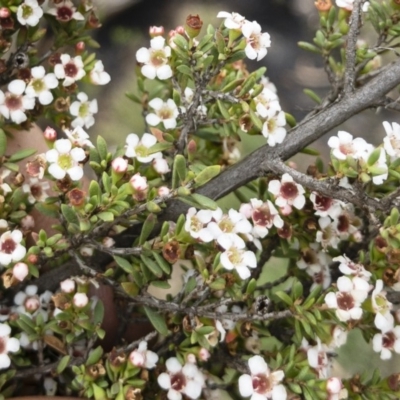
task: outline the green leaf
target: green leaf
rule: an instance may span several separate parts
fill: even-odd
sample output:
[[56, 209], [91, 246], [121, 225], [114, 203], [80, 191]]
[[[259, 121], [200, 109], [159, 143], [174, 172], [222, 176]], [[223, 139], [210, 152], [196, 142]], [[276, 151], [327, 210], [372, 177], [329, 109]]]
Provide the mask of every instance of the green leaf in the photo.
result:
[[170, 275], [171, 271], [171, 267], [170, 265], [161, 255], [154, 251], [152, 251], [152, 254], [158, 264], [165, 274]]
[[297, 123], [293, 115], [290, 114], [285, 112], [286, 123], [292, 128], [295, 127]]
[[322, 101], [320, 97], [313, 91], [309, 89], [303, 89], [303, 92], [314, 101], [318, 104], [321, 104]]
[[69, 206], [65, 204], [61, 204], [61, 210], [62, 214], [67, 222], [71, 224], [79, 224], [79, 220], [78, 220], [76, 212]]
[[153, 286], [162, 289], [167, 290], [171, 288], [171, 285], [166, 281], [162, 281], [156, 280], [158, 281], [152, 281], [151, 284]]
[[285, 303], [290, 306], [294, 305], [293, 304], [293, 301], [289, 295], [286, 292], [282, 291], [278, 291], [273, 294], [275, 295]]
[[230, 63], [234, 63], [235, 62], [246, 58], [246, 53], [244, 52], [246, 51], [240, 50], [233, 53], [229, 56], [228, 60]]
[[123, 258], [118, 256], [114, 256], [114, 259], [119, 267], [121, 267], [125, 272], [130, 273], [132, 272], [133, 268], [133, 267], [130, 262]]
[[208, 209], [215, 210], [218, 208], [218, 204], [213, 200], [207, 197], [197, 193], [195, 193], [189, 196], [203, 208]]
[[31, 156], [37, 152], [37, 150], [35, 149], [23, 149], [13, 154], [8, 160], [11, 163], [18, 162], [26, 158]]
[[90, 182], [89, 189], [89, 196], [90, 198], [94, 197], [97, 199], [97, 203], [99, 203], [101, 200], [101, 190], [99, 185], [97, 181], [93, 180]]
[[203, 185], [212, 179], [219, 174], [221, 170], [221, 166], [219, 165], [213, 165], [205, 168], [194, 178], [195, 184], [196, 182], [196, 187]]
[[185, 180], [187, 174], [186, 161], [185, 157], [181, 155], [177, 155], [174, 159], [173, 167], [172, 184], [172, 188], [174, 189], [181, 185]]
[[257, 282], [256, 279], [252, 278], [248, 283], [246, 290], [246, 294], [250, 295], [251, 294], [255, 291], [257, 286]]
[[173, 145], [173, 143], [165, 142], [161, 142], [163, 143], [157, 143], [149, 148], [148, 149], [146, 153], [146, 155], [150, 155], [155, 153], [160, 152], [171, 149]]
[[142, 227], [142, 228], [139, 240], [139, 245], [143, 245], [152, 232], [157, 221], [157, 217], [153, 214], [152, 213], [147, 216], [147, 217]]
[[103, 322], [104, 316], [104, 307], [103, 302], [99, 300], [96, 303], [93, 314], [93, 323], [96, 324], [100, 324]]
[[145, 265], [156, 277], [160, 278], [163, 276], [163, 272], [162, 270], [157, 263], [148, 257], [141, 255], [140, 257], [142, 261]]
[[7, 144], [7, 137], [3, 129], [0, 129], [0, 157], [4, 156], [5, 152], [6, 152]]
[[188, 50], [188, 42], [182, 35], [178, 34], [176, 34], [173, 38], [174, 43], [178, 46], [181, 50], [186, 51]]
[[368, 166], [371, 166], [375, 164], [378, 160], [381, 154], [381, 148], [379, 147], [372, 151], [372, 152], [368, 158], [367, 162]]
[[192, 77], [192, 72], [189, 66], [185, 64], [184, 64], [177, 66], [177, 70], [181, 73], [190, 77], [191, 79]]
[[[312, 52], [317, 54], [321, 54], [321, 50], [316, 46], [310, 43], [302, 41], [299, 41], [298, 44], [299, 47], [304, 50]], [[334, 8], [333, 6], [332, 8]]]
[[156, 330], [163, 336], [167, 336], [169, 333], [164, 317], [157, 312], [150, 308], [146, 306], [144, 306], [144, 310], [151, 323]]
[[256, 83], [256, 79], [255, 77], [250, 75], [243, 84], [241, 89], [238, 95], [238, 97], [242, 97], [252, 89]]
[[71, 357], [72, 356], [66, 355], [61, 359], [56, 368], [56, 370], [57, 374], [61, 374], [65, 369], [68, 365], [70, 361]]
[[98, 347], [90, 351], [87, 359], [85, 364], [88, 365], [92, 365], [97, 363], [100, 359], [103, 354], [103, 350], [101, 346], [98, 346]]
[[223, 54], [225, 53], [225, 47], [226, 47], [225, 43], [225, 39], [221, 33], [220, 31], [216, 31], [215, 37], [217, 46], [218, 53]]
[[101, 213], [97, 214], [98, 218], [105, 222], [112, 222], [114, 219], [114, 214], [112, 212], [108, 211], [103, 211], [105, 212], [99, 212]]
[[97, 148], [100, 159], [100, 161], [105, 160], [107, 159], [108, 151], [108, 149], [106, 141], [100, 136], [98, 136], [97, 139]]
[[222, 101], [218, 99], [217, 102], [218, 107], [223, 117], [227, 120], [229, 120], [231, 117], [228, 110]]
[[133, 282], [123, 282], [122, 281], [121, 286], [123, 289], [128, 295], [133, 297], [139, 294], [139, 287]]

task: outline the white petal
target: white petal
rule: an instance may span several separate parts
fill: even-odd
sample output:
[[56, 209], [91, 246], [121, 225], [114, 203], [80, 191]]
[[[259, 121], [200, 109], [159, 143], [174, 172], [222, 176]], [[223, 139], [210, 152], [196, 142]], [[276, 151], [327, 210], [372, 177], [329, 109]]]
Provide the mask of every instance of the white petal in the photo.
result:
[[75, 181], [82, 179], [83, 175], [83, 169], [80, 167], [78, 165], [67, 170], [67, 172], [71, 179]]
[[24, 92], [26, 85], [24, 81], [20, 79], [16, 79], [16, 80], [11, 81], [8, 86], [8, 90], [12, 93], [16, 95], [20, 95]]
[[176, 357], [172, 357], [168, 359], [165, 364], [168, 371], [174, 374], [178, 373], [182, 368], [182, 366]]
[[11, 365], [11, 361], [8, 355], [6, 354], [0, 354], [0, 369], [4, 369], [7, 368]]
[[252, 395], [254, 391], [251, 376], [247, 374], [246, 374], [239, 376], [238, 384], [240, 393], [242, 397], [248, 397]]
[[158, 377], [157, 380], [160, 387], [166, 390], [170, 389], [171, 385], [171, 382], [169, 374], [165, 373], [161, 373]]
[[[10, 336], [11, 330], [10, 326], [6, 324], [0, 323], [0, 337]], [[22, 292], [20, 292], [17, 294], [22, 293], [24, 295], [26, 295]], [[22, 301], [24, 301], [23, 299]]]
[[160, 98], [155, 98], [148, 102], [149, 106], [156, 110], [156, 111], [161, 109], [163, 107], [164, 103], [162, 99]]
[[18, 339], [14, 338], [9, 338], [7, 341], [6, 348], [7, 352], [15, 352], [19, 351], [20, 347], [20, 343]]
[[49, 166], [48, 171], [53, 177], [59, 180], [64, 178], [66, 174], [66, 171], [61, 168], [58, 164], [57, 164], [54, 163]]
[[146, 117], [146, 121], [149, 125], [154, 126], [158, 125], [161, 121], [161, 120], [157, 115], [153, 113], [149, 113]]
[[164, 48], [165, 40], [162, 36], [156, 36], [150, 41], [151, 47], [151, 48], [156, 50], [160, 50]]
[[158, 68], [157, 69], [156, 73], [158, 78], [161, 80], [165, 80], [170, 78], [173, 74], [172, 70], [170, 66], [166, 64]]
[[244, 280], [248, 279], [251, 275], [250, 270], [245, 266], [238, 266], [237, 265], [236, 270], [241, 279]]
[[250, 371], [252, 375], [264, 374], [268, 374], [269, 370], [268, 366], [263, 357], [262, 357], [258, 355], [251, 357], [248, 361]]

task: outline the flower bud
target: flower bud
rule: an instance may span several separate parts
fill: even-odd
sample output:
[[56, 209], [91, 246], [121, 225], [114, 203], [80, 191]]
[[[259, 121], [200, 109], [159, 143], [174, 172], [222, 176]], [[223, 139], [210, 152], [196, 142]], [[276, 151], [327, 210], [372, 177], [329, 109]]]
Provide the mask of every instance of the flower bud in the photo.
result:
[[78, 308], [82, 308], [86, 306], [88, 304], [89, 300], [86, 294], [84, 293], [76, 293], [73, 298], [73, 304]]
[[147, 180], [147, 178], [140, 175], [140, 173], [137, 173], [130, 179], [130, 183], [133, 189], [133, 198], [138, 201], [142, 201], [146, 199], [148, 187]]
[[199, 15], [191, 15], [191, 14], [186, 18], [185, 30], [187, 34], [190, 38], [194, 38], [198, 36], [201, 30], [203, 23], [204, 22], [200, 19]]
[[126, 172], [128, 167], [128, 161], [122, 157], [117, 157], [117, 158], [113, 160], [111, 164], [112, 166], [113, 171], [117, 173], [122, 174]]
[[328, 12], [332, 6], [331, 0], [316, 0], [314, 4], [318, 11], [324, 13], [324, 14]]
[[60, 287], [62, 291], [62, 292], [67, 293], [72, 293], [75, 289], [75, 284], [74, 280], [70, 279], [63, 280], [65, 281], [60, 282]]
[[170, 191], [170, 189], [168, 187], [162, 186], [158, 188], [157, 192], [158, 196], [162, 197], [167, 196], [169, 195]]
[[153, 37], [159, 36], [163, 36], [164, 34], [164, 27], [162, 26], [156, 27], [158, 26], [151, 26], [149, 29], [149, 33], [150, 37], [155, 38]]
[[54, 142], [57, 138], [57, 133], [54, 129], [49, 126], [44, 130], [43, 134], [46, 140], [52, 142]]
[[29, 273], [29, 270], [28, 265], [22, 262], [18, 262], [18, 263], [14, 265], [13, 270], [13, 276], [18, 280], [21, 282], [24, 280]]
[[79, 41], [81, 42], [76, 43], [75, 47], [75, 51], [76, 55], [80, 55], [84, 52], [85, 48], [85, 43], [83, 41]]
[[9, 9], [5, 7], [1, 7], [0, 10], [0, 18], [6, 18], [10, 17], [11, 14]]

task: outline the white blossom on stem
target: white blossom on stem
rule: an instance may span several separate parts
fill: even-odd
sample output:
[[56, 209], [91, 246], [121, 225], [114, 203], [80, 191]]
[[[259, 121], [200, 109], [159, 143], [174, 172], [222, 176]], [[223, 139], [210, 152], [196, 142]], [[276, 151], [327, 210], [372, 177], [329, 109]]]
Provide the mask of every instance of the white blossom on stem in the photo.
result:
[[35, 104], [35, 99], [32, 97], [27, 95], [23, 95], [26, 88], [26, 84], [22, 79], [17, 79], [10, 82], [8, 86], [8, 91], [4, 94], [0, 89], [0, 112], [5, 118], [10, 119], [17, 124], [24, 123], [27, 119], [25, 112], [34, 108]]
[[21, 260], [25, 257], [26, 253], [26, 248], [21, 243], [23, 237], [22, 232], [18, 230], [4, 232], [0, 237], [0, 264], [4, 266], [8, 265], [12, 262], [17, 262]]
[[340, 160], [346, 160], [347, 156], [356, 159], [360, 158], [363, 154], [369, 151], [373, 146], [369, 144], [362, 138], [357, 138], [353, 139], [353, 136], [349, 133], [345, 131], [339, 131], [337, 136], [332, 136], [328, 141], [328, 145], [332, 150], [332, 155], [336, 158]]
[[170, 400], [181, 400], [183, 395], [184, 395], [191, 399], [197, 399], [201, 396], [202, 390], [205, 384], [205, 379], [202, 373], [194, 363], [186, 363], [183, 367], [180, 363], [177, 358], [173, 357], [167, 360], [165, 364], [167, 371], [160, 374], [157, 379], [159, 386], [163, 389], [168, 391], [167, 398]]
[[78, 164], [86, 158], [84, 150], [78, 147], [72, 148], [72, 144], [70, 140], [66, 139], [59, 139], [54, 144], [54, 148], [46, 152], [46, 159], [50, 164], [48, 171], [55, 179], [63, 179], [68, 174], [72, 180], [76, 181], [81, 179], [83, 176], [83, 168]]
[[22, 187], [23, 192], [28, 194], [28, 199], [29, 203], [33, 204], [39, 201], [43, 201], [49, 196], [47, 192], [50, 188], [50, 185], [48, 181], [41, 181], [37, 178], [33, 177], [29, 179], [29, 181], [23, 184]]
[[40, 19], [43, 15], [43, 11], [39, 4], [38, 4], [37, 0], [26, 0], [17, 8], [17, 17], [18, 21], [21, 25], [36, 26], [39, 22]]
[[131, 352], [129, 356], [129, 359], [134, 366], [138, 367], [142, 367], [148, 369], [153, 369], [157, 363], [159, 358], [157, 354], [147, 349], [147, 342], [142, 340], [139, 344], [138, 348]]
[[64, 132], [69, 140], [71, 141], [74, 146], [79, 147], [94, 147], [93, 143], [90, 141], [90, 137], [86, 131], [80, 126], [76, 126], [73, 130], [65, 129]]
[[197, 211], [194, 207], [190, 207], [188, 211], [186, 216], [185, 229], [194, 239], [199, 239], [205, 242], [211, 242], [214, 238], [211, 232], [207, 229], [206, 225], [211, 221], [212, 217], [212, 212], [209, 210], [201, 210]]
[[373, 350], [378, 353], [380, 353], [380, 358], [383, 360], [387, 360], [391, 358], [393, 351], [400, 355], [400, 325], [397, 326], [390, 330], [389, 331], [375, 334], [372, 341], [373, 346]]
[[103, 61], [97, 60], [89, 75], [90, 77], [91, 82], [96, 85], [105, 85], [109, 83], [111, 79], [110, 75], [105, 71], [104, 70], [104, 66], [102, 62]]
[[84, 16], [80, 12], [76, 11], [76, 8], [70, 0], [64, 0], [54, 5], [54, 7], [49, 8], [47, 11], [48, 14], [55, 16], [58, 21], [63, 22], [68, 22], [73, 19], [79, 21], [84, 20]]
[[293, 206], [298, 209], [302, 209], [305, 204], [305, 195], [304, 197], [305, 190], [300, 184], [296, 184], [293, 179], [289, 174], [285, 173], [282, 177], [281, 181], [275, 180], [270, 181], [268, 187], [268, 191], [273, 194], [276, 198], [275, 203], [278, 207]]
[[274, 113], [269, 112], [270, 115], [268, 115], [266, 120], [263, 124], [262, 131], [263, 136], [267, 139], [267, 142], [269, 146], [273, 147], [277, 144], [282, 143], [286, 136], [286, 130], [284, 127], [286, 124], [286, 119], [285, 115], [283, 111], [278, 111], [280, 112]]
[[146, 121], [149, 125], [154, 126], [158, 125], [162, 122], [166, 130], [167, 129], [174, 129], [177, 124], [176, 119], [179, 115], [177, 106], [173, 100], [169, 99], [165, 102], [160, 98], [154, 98], [148, 103], [151, 108], [155, 111], [146, 115]]
[[14, 353], [20, 350], [20, 343], [18, 339], [10, 337], [11, 331], [10, 326], [6, 324], [0, 323], [0, 369], [5, 369], [10, 367], [11, 363], [10, 357], [9, 357], [8, 353]]
[[280, 383], [284, 377], [284, 372], [281, 370], [271, 372], [265, 360], [259, 355], [255, 355], [248, 360], [249, 370], [250, 368], [250, 374], [244, 374], [239, 377], [238, 384], [241, 396], [246, 397], [251, 396], [249, 400], [261, 400], [265, 399], [280, 400], [286, 400], [287, 396], [285, 387]]
[[325, 217], [337, 218], [340, 214], [342, 209], [342, 202], [338, 200], [328, 197], [323, 196], [316, 192], [312, 192], [310, 195], [310, 200], [312, 201], [316, 216]]
[[145, 132], [141, 138], [135, 133], [132, 133], [127, 136], [125, 149], [126, 147], [125, 155], [126, 157], [135, 158], [142, 163], [147, 163], [151, 162], [155, 159], [162, 156], [161, 152], [150, 154], [148, 150], [157, 143], [157, 138], [153, 135]]
[[400, 125], [394, 121], [392, 124], [384, 120], [383, 125], [386, 132], [386, 136], [383, 140], [383, 145], [386, 152], [390, 157], [392, 161], [395, 159], [400, 157]]
[[252, 60], [256, 59], [259, 61], [266, 56], [267, 52], [267, 48], [271, 46], [270, 34], [266, 33], [261, 33], [261, 26], [255, 21], [251, 22], [249, 21], [245, 21], [241, 28], [243, 35], [246, 39], [247, 44], [245, 48], [245, 52], [247, 57]]
[[155, 79], [156, 77], [161, 80], [169, 79], [173, 74], [172, 69], [168, 63], [171, 55], [171, 49], [169, 46], [165, 46], [165, 39], [161, 36], [157, 36], [150, 40], [150, 49], [143, 47], [136, 52], [136, 58], [139, 63], [144, 64], [141, 68], [141, 71], [144, 76], [149, 79]]
[[94, 125], [95, 121], [93, 115], [98, 112], [98, 105], [96, 99], [89, 101], [87, 94], [83, 92], [77, 94], [77, 100], [73, 102], [70, 106], [70, 112], [72, 116], [76, 117], [71, 123], [71, 127], [75, 128], [79, 126], [89, 128]]
[[307, 357], [309, 365], [313, 368], [318, 372], [318, 379], [324, 379], [328, 378], [331, 365], [327, 353], [329, 349], [324, 343], [323, 345], [318, 337], [316, 346], [312, 346], [307, 349]]
[[53, 100], [53, 95], [50, 91], [58, 86], [58, 81], [54, 73], [50, 73], [46, 74], [45, 68], [42, 66], [32, 67], [31, 72], [32, 78], [25, 90], [26, 94], [31, 97], [37, 97], [40, 104], [45, 105], [50, 104]]
[[217, 14], [217, 18], [225, 18], [224, 24], [226, 28], [230, 29], [239, 30], [240, 30], [245, 22], [246, 22], [245, 17], [239, 14], [234, 12], [230, 13], [228, 12], [222, 11]]
[[81, 56], [77, 56], [73, 58], [68, 54], [62, 54], [60, 57], [61, 63], [56, 64], [54, 67], [54, 73], [58, 79], [64, 79], [63, 84], [66, 87], [71, 85], [77, 81], [82, 79], [86, 74], [84, 70], [84, 65]]
[[383, 282], [380, 278], [376, 281], [376, 285], [372, 293], [371, 297], [371, 301], [373, 310], [376, 314], [374, 321], [375, 326], [383, 333], [385, 333], [393, 329], [394, 325], [394, 318], [391, 312], [393, 306], [392, 303], [387, 300], [385, 291], [383, 291]]

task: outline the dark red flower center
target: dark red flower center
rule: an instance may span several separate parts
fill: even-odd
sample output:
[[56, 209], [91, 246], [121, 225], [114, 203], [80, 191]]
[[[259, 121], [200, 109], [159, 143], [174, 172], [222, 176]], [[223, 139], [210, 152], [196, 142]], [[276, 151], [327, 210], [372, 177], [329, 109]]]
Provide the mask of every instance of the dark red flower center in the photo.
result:
[[4, 253], [8, 254], [12, 254], [13, 252], [16, 248], [16, 243], [10, 238], [11, 239], [7, 239], [2, 243], [1, 247], [1, 251]]
[[57, 19], [63, 22], [67, 22], [71, 20], [73, 15], [73, 11], [70, 7], [64, 6], [62, 6], [58, 8], [57, 13]]
[[255, 392], [260, 394], [264, 394], [270, 391], [271, 389], [271, 383], [267, 376], [263, 375], [257, 375], [252, 377], [252, 382], [253, 388]]
[[337, 303], [339, 308], [343, 310], [349, 310], [353, 308], [355, 304], [354, 299], [351, 295], [352, 294], [344, 293], [339, 293], [337, 296]]
[[74, 62], [68, 62], [64, 67], [64, 69], [66, 76], [70, 77], [74, 77], [77, 75], [78, 71], [78, 69]]
[[297, 197], [299, 193], [296, 184], [292, 182], [285, 182], [281, 185], [280, 194], [286, 199], [293, 199]]
[[171, 388], [179, 392], [185, 387], [186, 383], [186, 379], [183, 373], [178, 373], [171, 376]]

